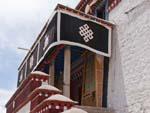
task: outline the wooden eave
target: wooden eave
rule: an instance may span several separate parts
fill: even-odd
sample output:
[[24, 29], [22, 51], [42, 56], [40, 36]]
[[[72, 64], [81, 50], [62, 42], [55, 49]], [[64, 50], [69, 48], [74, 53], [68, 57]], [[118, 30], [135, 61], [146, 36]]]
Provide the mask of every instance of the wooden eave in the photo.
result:
[[38, 77], [40, 79], [48, 79], [48, 76], [39, 75], [35, 74], [30, 74], [27, 78], [23, 80], [23, 81], [19, 86], [13, 95], [6, 104], [5, 106], [7, 107], [16, 97], [20, 92], [21, 91], [22, 91], [27, 84], [28, 82], [29, 84], [29, 81], [33, 78], [37, 78]]
[[[81, 0], [78, 5], [77, 5], [75, 9], [77, 10], [84, 11], [85, 8], [87, 4], [91, 3], [92, 0]], [[111, 11], [117, 4], [118, 6], [118, 3], [122, 0], [108, 0], [109, 2], [108, 7], [108, 11]], [[99, 2], [102, 1], [104, 0], [99, 0]]]

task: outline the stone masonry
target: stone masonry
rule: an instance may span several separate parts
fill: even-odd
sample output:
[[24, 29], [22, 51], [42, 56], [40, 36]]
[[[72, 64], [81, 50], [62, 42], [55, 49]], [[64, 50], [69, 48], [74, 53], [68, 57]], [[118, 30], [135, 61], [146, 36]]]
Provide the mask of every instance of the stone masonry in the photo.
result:
[[117, 7], [112, 10], [109, 15], [109, 20], [115, 24], [116, 26], [113, 31], [112, 44], [112, 56], [110, 59], [109, 71], [108, 92], [108, 107], [115, 109], [116, 113], [150, 113], [150, 0], [122, 0]]

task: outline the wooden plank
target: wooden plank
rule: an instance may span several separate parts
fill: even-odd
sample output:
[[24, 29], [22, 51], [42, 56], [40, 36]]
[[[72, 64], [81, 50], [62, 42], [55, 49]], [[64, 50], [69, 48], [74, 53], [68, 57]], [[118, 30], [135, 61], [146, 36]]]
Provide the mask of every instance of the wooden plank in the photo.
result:
[[95, 57], [95, 79], [96, 83], [95, 81], [96, 95], [96, 107], [102, 107], [102, 103], [103, 89], [103, 77], [104, 63], [104, 57], [96, 54]]

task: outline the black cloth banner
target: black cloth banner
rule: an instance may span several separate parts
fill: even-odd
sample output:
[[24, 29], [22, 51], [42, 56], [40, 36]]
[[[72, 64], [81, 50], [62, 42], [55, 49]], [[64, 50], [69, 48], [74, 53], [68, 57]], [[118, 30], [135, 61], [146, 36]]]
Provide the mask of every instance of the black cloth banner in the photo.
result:
[[18, 81], [17, 85], [19, 85], [26, 77], [26, 63], [25, 63], [20, 71], [19, 70], [18, 77]]
[[37, 45], [34, 50], [31, 54], [27, 61], [27, 70], [26, 75], [27, 77], [29, 73], [33, 70], [37, 63], [37, 59], [38, 55], [37, 56], [38, 52], [38, 45]]
[[49, 46], [51, 44], [57, 41], [57, 13], [56, 13], [50, 22], [47, 29], [46, 30], [46, 31], [43, 37], [41, 38], [40, 43], [39, 60], [41, 58]]
[[[52, 47], [62, 44], [68, 44], [68, 45], [81, 47], [89, 50], [95, 53], [109, 57], [110, 55], [110, 47], [111, 41], [110, 43], [111, 33], [111, 28], [105, 25], [102, 25], [92, 20], [87, 19], [79, 16], [79, 15], [63, 11], [55, 11], [54, 15], [51, 18], [48, 22], [47, 26], [43, 29], [42, 34], [38, 41], [33, 44], [37, 44], [32, 46], [31, 50], [28, 54], [21, 67], [19, 70], [19, 79], [21, 79], [26, 76], [31, 72], [35, 70], [39, 64], [43, 61], [46, 55], [50, 51]], [[19, 84], [21, 80], [17, 82]]]
[[91, 21], [85, 20], [83, 20], [77, 17], [72, 16], [68, 14], [61, 13], [61, 17], [60, 40], [68, 41], [78, 43], [84, 45], [93, 49], [97, 51], [102, 52], [106, 54], [108, 54], [109, 50], [108, 51], [109, 47], [109, 30], [105, 27], [99, 24], [95, 23]]

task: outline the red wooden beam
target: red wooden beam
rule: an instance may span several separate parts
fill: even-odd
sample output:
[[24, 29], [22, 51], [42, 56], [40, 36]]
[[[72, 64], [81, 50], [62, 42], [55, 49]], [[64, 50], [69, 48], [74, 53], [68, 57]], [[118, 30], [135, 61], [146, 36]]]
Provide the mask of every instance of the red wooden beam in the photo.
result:
[[[76, 10], [84, 11], [84, 10], [87, 4], [91, 3], [92, 0], [81, 0], [78, 5], [76, 6]], [[109, 12], [112, 10], [119, 4], [119, 2], [121, 2], [121, 0], [108, 0], [109, 2], [108, 10]], [[100, 1], [100, 0], [99, 1]], [[102, 0], [101, 1], [102, 1]]]
[[121, 1], [122, 0], [110, 0], [108, 10], [109, 12], [113, 10]]
[[64, 45], [58, 45], [60, 46], [56, 46], [56, 48], [51, 54], [48, 58], [44, 59], [44, 60], [40, 65], [38, 69], [42, 71], [43, 71], [46, 65], [51, 63], [57, 56], [59, 54], [60, 50], [64, 48]]

